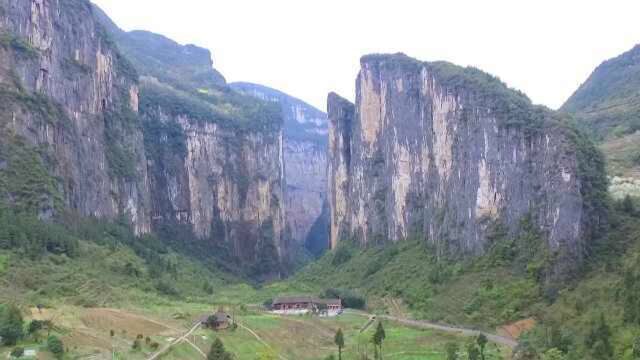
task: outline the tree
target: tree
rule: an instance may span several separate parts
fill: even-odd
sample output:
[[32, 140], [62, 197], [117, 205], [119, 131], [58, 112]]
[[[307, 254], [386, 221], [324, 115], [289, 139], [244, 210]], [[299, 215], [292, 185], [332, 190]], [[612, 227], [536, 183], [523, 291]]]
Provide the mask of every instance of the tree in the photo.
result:
[[640, 337], [636, 337], [634, 341], [633, 347], [632, 351], [633, 359], [640, 359]]
[[488, 342], [487, 336], [481, 333], [477, 338], [476, 341], [480, 349], [480, 355], [482, 360], [485, 360], [485, 349], [486, 345]]
[[530, 343], [528, 339], [525, 338], [518, 344], [514, 350], [512, 359], [525, 360], [539, 360], [540, 358], [534, 346]]
[[22, 315], [19, 309], [13, 305], [0, 308], [0, 337], [2, 337], [2, 344], [8, 346], [13, 346], [24, 336], [23, 327], [24, 325]]
[[635, 205], [631, 196], [627, 195], [623, 198], [622, 204], [622, 208], [624, 212], [630, 215], [634, 215], [636, 211], [635, 206]]
[[32, 335], [38, 331], [41, 330], [43, 326], [43, 322], [38, 320], [32, 320], [29, 324], [27, 328], [27, 333], [30, 335]]
[[64, 346], [61, 340], [57, 337], [52, 335], [48, 337], [47, 342], [47, 346], [49, 350], [57, 359], [61, 359], [64, 353]]
[[32, 320], [27, 327], [27, 334], [33, 338], [36, 342], [40, 342], [39, 336], [39, 332], [43, 327], [45, 322], [37, 320]]
[[542, 359], [543, 360], [566, 360], [566, 357], [564, 353], [560, 350], [556, 348], [553, 348], [548, 350], [543, 354]]
[[11, 351], [10, 356], [13, 358], [19, 358], [23, 356], [24, 354], [24, 348], [20, 347], [16, 347]]
[[212, 345], [210, 350], [207, 356], [207, 360], [231, 360], [232, 358], [231, 354], [227, 352], [226, 351], [222, 342], [219, 338], [216, 338], [216, 339]]
[[604, 316], [601, 312], [599, 319], [592, 323], [591, 329], [586, 338], [585, 343], [586, 347], [590, 349], [593, 359], [600, 360], [600, 359], [604, 360], [611, 359], [613, 355], [613, 348], [611, 344], [611, 330], [606, 321]]
[[453, 342], [450, 342], [446, 344], [445, 345], [446, 360], [457, 360], [458, 358], [459, 345], [457, 343]]
[[375, 333], [373, 334], [372, 341], [375, 347], [377, 355], [376, 357], [381, 359], [382, 357], [382, 344], [386, 337], [386, 335], [385, 331], [381, 322], [378, 322], [378, 324]]
[[132, 350], [136, 351], [141, 350], [142, 347], [140, 339], [135, 339], [132, 345]]
[[345, 343], [344, 337], [343, 333], [341, 329], [338, 329], [336, 333], [334, 338], [334, 342], [338, 347], [339, 352], [339, 356], [338, 359], [341, 360], [342, 358], [341, 359], [342, 348], [344, 347]]
[[467, 345], [467, 352], [468, 360], [479, 360], [480, 356], [480, 352], [475, 342], [469, 342]]

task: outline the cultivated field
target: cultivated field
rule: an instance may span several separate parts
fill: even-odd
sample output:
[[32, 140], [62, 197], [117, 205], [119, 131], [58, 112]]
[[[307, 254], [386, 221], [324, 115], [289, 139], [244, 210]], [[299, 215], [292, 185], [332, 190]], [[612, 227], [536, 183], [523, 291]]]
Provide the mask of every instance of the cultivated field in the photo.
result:
[[[237, 360], [256, 360], [262, 354], [273, 354], [276, 358], [289, 360], [322, 359], [331, 354], [338, 354], [332, 339], [339, 328], [345, 333], [346, 346], [343, 352], [343, 360], [357, 359], [359, 353], [374, 354], [370, 341], [375, 325], [361, 332], [368, 319], [365, 314], [347, 313], [335, 318], [321, 318], [309, 316], [298, 316], [282, 317], [237, 306], [229, 306], [225, 309], [234, 315], [239, 325], [237, 329], [216, 332], [201, 328], [188, 338], [189, 342], [184, 342], [171, 348], [161, 359], [170, 360], [203, 359], [215, 337], [221, 338], [228, 351], [232, 352]], [[68, 306], [42, 310], [32, 309], [29, 319], [50, 320], [57, 324], [53, 332], [61, 337], [68, 350], [67, 359], [147, 359], [154, 351], [151, 344], [156, 341], [161, 348], [185, 333], [198, 318], [218, 307], [198, 304], [184, 304], [141, 310], [125, 310], [105, 308], [84, 308]], [[385, 358], [402, 360], [425, 359], [445, 359], [444, 347], [447, 342], [459, 342], [461, 349], [469, 339], [430, 330], [415, 329], [384, 321], [387, 336], [384, 346]], [[33, 342], [20, 345], [39, 352], [38, 359], [50, 359], [42, 343]], [[501, 359], [508, 351], [489, 344], [490, 359]], [[132, 350], [133, 342], [140, 334], [143, 338], [140, 349]], [[0, 357], [5, 358], [10, 349], [0, 349]]]

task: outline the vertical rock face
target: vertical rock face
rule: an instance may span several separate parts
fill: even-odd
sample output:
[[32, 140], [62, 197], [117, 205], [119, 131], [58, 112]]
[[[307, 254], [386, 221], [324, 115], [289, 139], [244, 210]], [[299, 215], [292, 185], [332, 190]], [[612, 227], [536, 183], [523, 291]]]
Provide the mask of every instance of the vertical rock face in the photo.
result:
[[[150, 136], [159, 135], [159, 139], [147, 141], [148, 147], [154, 154], [150, 163], [150, 170], [154, 192], [152, 196], [154, 212], [153, 220], [154, 228], [160, 228], [168, 225], [188, 225], [196, 237], [223, 248], [244, 264], [256, 264], [263, 257], [271, 255], [276, 263], [286, 252], [283, 242], [284, 216], [282, 205], [283, 198], [282, 139], [281, 132], [277, 126], [269, 130], [243, 132], [218, 123], [198, 121], [184, 114], [171, 114], [160, 105], [150, 104], [143, 86], [142, 98], [145, 126]], [[265, 246], [274, 247], [275, 253], [264, 253]], [[263, 269], [269, 272], [277, 269]]]
[[348, 232], [347, 217], [348, 213], [350, 170], [351, 158], [351, 129], [353, 125], [355, 110], [353, 104], [333, 93], [331, 93], [328, 98], [329, 138], [329, 146], [328, 151], [329, 155], [328, 170], [328, 199], [330, 206], [330, 247], [335, 249], [338, 244], [339, 239], [346, 236]]
[[[142, 132], [137, 119], [137, 76], [113, 46], [107, 41], [101, 28], [93, 18], [89, 2], [74, 0], [1, 0], [0, 5], [0, 84], [3, 100], [0, 142], [16, 135], [29, 146], [38, 148], [54, 176], [59, 179], [59, 190], [66, 205], [84, 215], [111, 218], [126, 214], [131, 220], [138, 234], [150, 231], [149, 181], [147, 175]], [[53, 210], [49, 205], [41, 205], [39, 211], [41, 216], [48, 216]]]
[[[183, 46], [159, 35], [146, 32], [124, 33], [101, 11], [85, 0], [0, 0], [0, 200], [38, 213], [41, 218], [49, 218], [63, 208], [73, 209], [82, 215], [110, 219], [128, 216], [137, 234], [156, 232], [168, 233], [171, 241], [196, 240], [206, 252], [222, 252], [237, 261], [239, 266], [256, 277], [275, 275], [280, 269], [280, 258], [287, 256], [284, 241], [284, 221], [282, 116], [278, 107], [238, 93], [227, 87], [224, 78], [213, 68], [210, 51], [191, 45]], [[33, 171], [14, 172], [18, 163], [35, 164]]]
[[482, 254], [488, 245], [488, 233], [495, 224], [504, 225], [512, 235], [517, 233], [523, 219], [531, 219], [547, 240], [549, 249], [566, 261], [558, 271], [564, 271], [579, 263], [588, 240], [604, 215], [594, 213], [591, 198], [592, 180], [584, 176], [582, 169], [590, 160], [579, 147], [576, 133], [557, 122], [552, 111], [533, 106], [525, 96], [507, 88], [496, 79], [475, 69], [463, 69], [447, 63], [423, 63], [400, 54], [396, 55], [373, 55], [362, 58], [355, 106], [332, 93], [329, 97], [329, 199], [331, 211], [331, 243], [334, 248], [339, 241], [352, 238], [365, 245], [416, 237], [425, 238], [435, 246], [439, 253], [453, 256]]
[[157, 231], [172, 232], [178, 229], [208, 246], [211, 252], [219, 252], [236, 260], [243, 269], [255, 276], [274, 275], [280, 270], [280, 262], [288, 258], [290, 250], [285, 235], [282, 116], [278, 106], [239, 93], [227, 86], [223, 77], [212, 66], [210, 51], [191, 45], [184, 46], [160, 35], [141, 31], [123, 32], [112, 23], [106, 22], [105, 26], [141, 76], [139, 104], [144, 126], [145, 143], [151, 181], [153, 210], [152, 228]]
[[328, 227], [320, 225], [326, 221], [327, 213], [322, 211], [326, 200], [327, 132], [327, 115], [308, 104], [281, 92], [264, 86], [248, 83], [231, 83], [231, 87], [245, 94], [253, 96], [263, 100], [279, 104], [282, 108], [284, 119], [284, 140], [285, 190], [285, 205], [287, 225], [291, 238], [298, 247], [305, 246], [308, 250], [317, 255], [327, 248], [328, 238]]

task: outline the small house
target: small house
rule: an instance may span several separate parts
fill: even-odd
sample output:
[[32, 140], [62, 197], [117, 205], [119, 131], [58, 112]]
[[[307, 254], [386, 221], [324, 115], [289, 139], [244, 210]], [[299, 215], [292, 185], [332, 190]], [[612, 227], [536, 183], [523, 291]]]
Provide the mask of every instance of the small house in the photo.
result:
[[228, 314], [221, 310], [220, 310], [214, 314], [207, 317], [203, 324], [207, 327], [214, 330], [223, 330], [229, 327], [231, 322], [231, 318]]

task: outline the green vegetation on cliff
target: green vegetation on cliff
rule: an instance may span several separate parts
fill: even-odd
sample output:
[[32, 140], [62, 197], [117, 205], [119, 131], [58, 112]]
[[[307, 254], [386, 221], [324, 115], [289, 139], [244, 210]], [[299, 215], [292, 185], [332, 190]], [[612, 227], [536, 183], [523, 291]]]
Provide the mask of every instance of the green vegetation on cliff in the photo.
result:
[[559, 116], [544, 106], [533, 105], [528, 97], [520, 91], [510, 88], [498, 78], [474, 67], [462, 67], [445, 61], [425, 62], [413, 58], [401, 53], [389, 55], [383, 54], [375, 54], [364, 56], [361, 60], [362, 64], [371, 63], [389, 70], [403, 72], [410, 71], [416, 74], [424, 68], [436, 81], [438, 85], [457, 94], [461, 89], [472, 96], [471, 101], [476, 101], [479, 106], [485, 107], [497, 116], [498, 120], [502, 126], [523, 128], [533, 134], [545, 126], [554, 126], [563, 121]]
[[609, 175], [613, 177], [612, 194], [619, 199], [627, 195], [638, 196], [640, 192], [640, 186], [637, 182], [640, 175], [640, 146], [638, 140], [640, 125], [640, 45], [619, 56], [604, 62], [596, 68], [590, 76], [568, 100], [560, 109], [572, 115], [575, 123], [597, 141], [601, 143], [601, 148], [607, 157], [607, 168]]
[[62, 199], [56, 179], [50, 174], [43, 159], [48, 157], [46, 148], [35, 149], [26, 144], [23, 139], [0, 128], [0, 203], [10, 204], [17, 213], [39, 213], [46, 214], [60, 208], [62, 204]]
[[162, 113], [173, 118], [183, 117], [187, 120], [214, 123], [224, 127], [240, 130], [255, 131], [268, 130], [272, 131], [280, 129], [282, 122], [281, 111], [277, 105], [263, 102], [235, 92], [227, 88], [222, 88], [214, 92], [203, 93], [199, 92], [185, 92], [148, 78], [141, 81], [140, 110], [142, 114], [152, 115]]
[[596, 68], [592, 74], [568, 100], [560, 110], [576, 114], [582, 126], [600, 139], [604, 139], [610, 135], [619, 136], [630, 134], [640, 129], [640, 45], [615, 58], [606, 61]]

